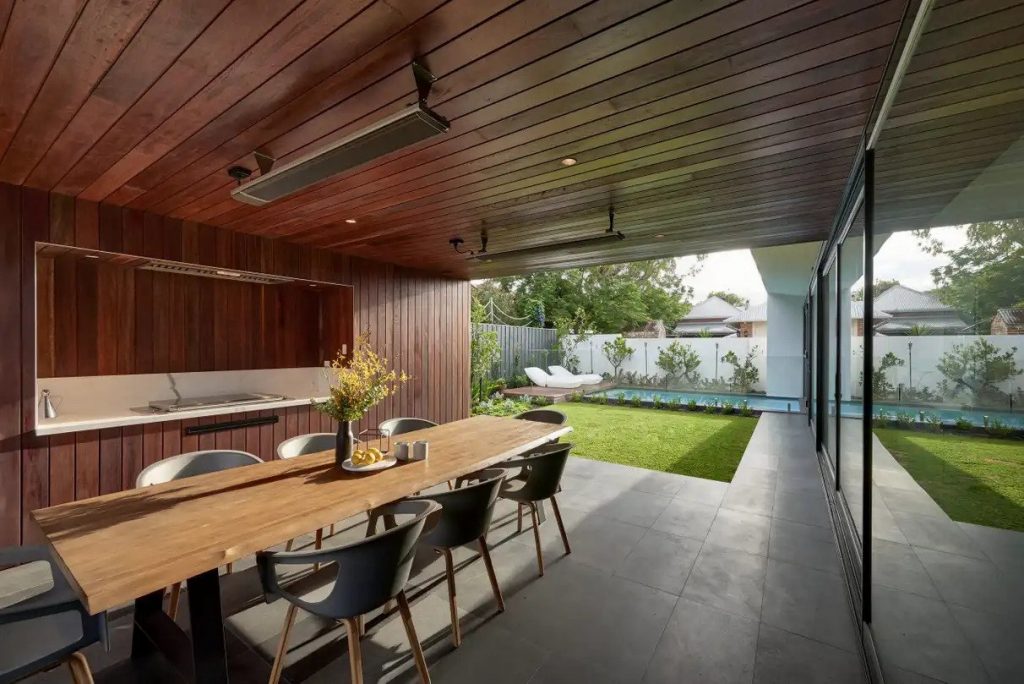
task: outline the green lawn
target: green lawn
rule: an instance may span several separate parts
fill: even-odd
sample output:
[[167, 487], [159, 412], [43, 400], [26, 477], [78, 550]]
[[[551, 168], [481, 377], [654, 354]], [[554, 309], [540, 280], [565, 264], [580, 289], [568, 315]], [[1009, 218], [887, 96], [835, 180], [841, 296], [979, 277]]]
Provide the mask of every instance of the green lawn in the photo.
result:
[[757, 422], [756, 418], [579, 403], [561, 403], [554, 407], [567, 414], [574, 432], [563, 439], [575, 443], [574, 455], [660, 471], [728, 482], [731, 480]]
[[930, 434], [894, 429], [876, 429], [875, 432], [883, 444], [910, 474], [944, 510], [954, 520], [1020, 531], [1024, 531], [1024, 441], [952, 434]]

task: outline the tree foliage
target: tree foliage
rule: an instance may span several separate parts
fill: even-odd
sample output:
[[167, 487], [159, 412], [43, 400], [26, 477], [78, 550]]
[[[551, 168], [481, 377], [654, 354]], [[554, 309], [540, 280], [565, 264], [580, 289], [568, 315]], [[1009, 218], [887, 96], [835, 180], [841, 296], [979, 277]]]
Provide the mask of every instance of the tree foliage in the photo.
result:
[[740, 309], [746, 309], [749, 305], [749, 299], [745, 298], [738, 294], [723, 290], [717, 290], [709, 293], [708, 297], [717, 297]]
[[614, 377], [618, 378], [620, 368], [624, 362], [632, 357], [634, 353], [633, 349], [629, 346], [625, 338], [619, 337], [612, 340], [607, 341], [603, 344], [602, 349], [604, 355], [612, 366]]
[[562, 365], [573, 373], [579, 373], [579, 358], [576, 352], [580, 344], [587, 341], [592, 333], [592, 323], [584, 309], [579, 307], [569, 315], [560, 317], [555, 320], [555, 325], [557, 337], [556, 346], [556, 351], [560, 351], [562, 356]]
[[740, 360], [736, 353], [731, 350], [722, 356], [721, 360], [733, 367], [733, 373], [730, 384], [734, 390], [743, 393], [749, 393], [759, 380], [759, 371], [754, 362], [758, 352], [758, 346], [752, 346], [744, 359]]
[[953, 349], [942, 356], [936, 368], [946, 377], [940, 386], [940, 391], [953, 399], [965, 392], [970, 395], [975, 405], [984, 406], [998, 406], [1007, 401], [1008, 395], [997, 386], [1001, 383], [1022, 374], [1024, 370], [1018, 369], [1014, 358], [1017, 348], [1001, 351], [983, 338], [979, 338], [972, 343], [955, 345]]
[[485, 381], [490, 376], [493, 366], [500, 358], [502, 350], [499, 342], [497, 333], [493, 331], [484, 331], [472, 325], [471, 338], [471, 390], [478, 401], [486, 398]]
[[669, 386], [679, 380], [683, 380], [692, 387], [700, 381], [700, 375], [697, 371], [700, 365], [699, 354], [689, 344], [683, 344], [678, 341], [674, 341], [665, 348], [660, 350], [656, 364], [665, 374], [665, 385]]
[[480, 283], [474, 289], [474, 297], [482, 302], [494, 298], [502, 309], [516, 316], [528, 316], [535, 320], [541, 310], [548, 321], [566, 320], [582, 309], [594, 332], [618, 333], [638, 328], [652, 320], [662, 320], [671, 326], [691, 309], [692, 288], [684, 282], [703, 268], [703, 257], [687, 273], [677, 273], [675, 259], [667, 258], [654, 260], [537, 273], [499, 278]]
[[933, 255], [947, 257], [948, 263], [932, 270], [931, 275], [937, 287], [936, 293], [943, 302], [972, 318], [978, 324], [990, 319], [999, 308], [1011, 306], [1024, 299], [1024, 219], [984, 222], [965, 225], [967, 242], [961, 247], [949, 248], [925, 230], [915, 232], [923, 248]]

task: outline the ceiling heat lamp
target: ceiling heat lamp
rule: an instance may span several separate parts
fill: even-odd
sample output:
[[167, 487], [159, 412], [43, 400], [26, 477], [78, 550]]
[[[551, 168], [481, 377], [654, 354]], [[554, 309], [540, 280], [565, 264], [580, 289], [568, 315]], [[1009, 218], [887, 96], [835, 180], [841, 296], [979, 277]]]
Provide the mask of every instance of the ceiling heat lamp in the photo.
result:
[[501, 261], [563, 250], [571, 250], [578, 247], [588, 247], [604, 243], [611, 243], [625, 240], [626, 236], [620, 231], [615, 229], [615, 216], [614, 207], [609, 207], [608, 213], [609, 219], [608, 228], [599, 235], [568, 240], [556, 243], [494, 253], [486, 252], [486, 234], [482, 234], [482, 250], [475, 252], [460, 251], [459, 247], [464, 241], [460, 238], [453, 238], [450, 242], [458, 253], [468, 255], [468, 259], [488, 263], [496, 263]]
[[417, 62], [413, 62], [412, 66], [419, 97], [417, 103], [363, 129], [281, 166], [274, 168], [274, 158], [260, 152], [255, 153], [262, 173], [252, 181], [242, 183], [252, 172], [241, 167], [232, 167], [227, 173], [240, 184], [230, 192], [234, 199], [252, 205], [261, 206], [282, 198], [329, 178], [448, 131], [450, 126], [448, 121], [428, 108], [426, 102], [432, 84], [436, 79], [428, 70]]

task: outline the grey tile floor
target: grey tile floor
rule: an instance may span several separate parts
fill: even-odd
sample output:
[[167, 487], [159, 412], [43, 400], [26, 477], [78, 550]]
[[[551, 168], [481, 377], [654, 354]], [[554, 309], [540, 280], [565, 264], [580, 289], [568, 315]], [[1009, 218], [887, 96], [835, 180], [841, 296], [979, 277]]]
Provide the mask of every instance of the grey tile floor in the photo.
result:
[[[803, 416], [763, 415], [731, 485], [574, 458], [570, 461], [559, 498], [574, 552], [565, 556], [553, 520], [541, 526], [547, 574], [538, 578], [530, 528], [517, 535], [513, 506], [500, 503], [489, 541], [508, 609], [498, 615], [482, 563], [473, 549], [458, 549], [457, 590], [464, 642], [457, 651], [450, 646], [448, 606], [441, 562], [428, 552], [421, 553], [410, 589], [413, 616], [435, 682], [744, 682], [866, 682], [857, 645], [856, 628], [848, 608], [810, 436]], [[266, 681], [285, 606], [262, 602], [252, 565], [243, 565], [222, 580], [233, 681]], [[343, 629], [306, 616], [293, 629], [285, 674], [287, 681], [319, 683], [349, 681]], [[371, 616], [362, 648], [367, 682], [417, 681], [401, 623], [391, 614]], [[125, 661], [131, 630], [127, 617], [114, 621], [112, 653], [89, 652], [100, 682], [143, 681]], [[363, 533], [362, 521], [353, 521], [329, 541], [334, 544]], [[37, 681], [63, 681], [53, 672]]]
[[[873, 562], [873, 612], [872, 629], [884, 675], [896, 681], [937, 681], [968, 684], [1020, 682], [1024, 671], [1024, 649], [1020, 649], [1024, 625], [1024, 533], [952, 521], [876, 438], [874, 444]], [[851, 506], [852, 513], [859, 516], [861, 509]]]

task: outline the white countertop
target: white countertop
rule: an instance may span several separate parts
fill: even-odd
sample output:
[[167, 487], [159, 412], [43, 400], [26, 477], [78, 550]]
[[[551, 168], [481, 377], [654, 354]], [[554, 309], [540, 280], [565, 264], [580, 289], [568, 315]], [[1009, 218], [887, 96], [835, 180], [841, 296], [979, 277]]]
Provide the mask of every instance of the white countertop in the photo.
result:
[[[59, 415], [51, 419], [42, 418], [42, 411], [37, 411], [36, 435], [42, 436], [222, 415], [245, 413], [307, 405], [313, 400], [320, 401], [326, 399], [326, 381], [321, 368], [309, 368], [108, 376], [97, 376], [74, 378], [44, 378], [36, 380], [38, 390], [49, 389]], [[285, 396], [280, 400], [170, 412], [148, 410], [149, 401], [173, 398], [176, 392], [185, 398], [242, 392], [258, 392]]]

